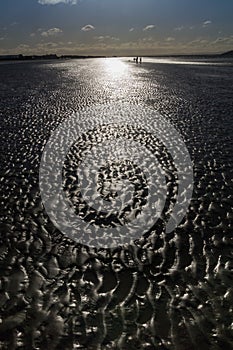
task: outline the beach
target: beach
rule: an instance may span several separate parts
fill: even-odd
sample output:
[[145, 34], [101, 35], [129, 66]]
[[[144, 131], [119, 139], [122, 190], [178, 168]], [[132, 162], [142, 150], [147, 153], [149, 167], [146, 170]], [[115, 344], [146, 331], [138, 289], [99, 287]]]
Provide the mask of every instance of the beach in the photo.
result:
[[[233, 64], [231, 59], [214, 60], [203, 59], [144, 58], [138, 65], [129, 57], [29, 62], [0, 62], [1, 170], [1, 240], [0, 255], [1, 281], [0, 304], [1, 309], [0, 348], [8, 345], [10, 349], [130, 349], [212, 350], [232, 349], [232, 228], [233, 224], [232, 165], [233, 104], [232, 100]], [[60, 231], [46, 211], [42, 200], [39, 180], [41, 159], [47, 143], [56, 128], [76, 113], [89, 131], [80, 133], [80, 138], [71, 150], [63, 168], [64, 190], [85, 224], [80, 235], [93, 234], [92, 228], [97, 226], [120, 232], [125, 225], [140, 215], [151, 195], [147, 179], [143, 174], [143, 166], [159, 176], [158, 165], [163, 164], [167, 197], [160, 219], [144, 229], [142, 222], [150, 222], [144, 216], [138, 224], [140, 235], [133, 244], [118, 244], [114, 247], [89, 246], [78, 236], [74, 239]], [[124, 181], [128, 182], [130, 195], [137, 197], [136, 204], [124, 208], [112, 217], [97, 215], [94, 209], [95, 202], [90, 205], [91, 194], [87, 193], [84, 201], [78, 190], [75, 166], [79, 166], [87, 153], [89, 165], [92, 158], [89, 154], [93, 148], [100, 154], [99, 143], [111, 144], [114, 140], [114, 149], [118, 147], [117, 140], [128, 139], [124, 145], [128, 158], [133, 151], [127, 152], [128, 144], [137, 145], [136, 160], [142, 144], [141, 164], [115, 159], [107, 166], [99, 167], [98, 179], [102, 187], [101, 196], [106, 203], [121, 193], [127, 203]], [[170, 233], [165, 230], [166, 223], [179, 193], [176, 184], [179, 170], [169, 151], [171, 130], [164, 128], [157, 140], [152, 113], [158, 113], [165, 122], [175, 128], [189, 154], [193, 172], [191, 200], [183, 217]], [[72, 136], [65, 128], [62, 138], [66, 139]], [[118, 178], [118, 186], [113, 187], [110, 178]], [[146, 149], [158, 157], [153, 167], [153, 160]], [[151, 111], [151, 125], [147, 121], [147, 110]], [[184, 188], [181, 198], [187, 198], [188, 189]], [[89, 174], [86, 188], [92, 190]], [[140, 106], [140, 117], [136, 115], [138, 110], [135, 106]], [[167, 140], [165, 146], [160, 140]]]

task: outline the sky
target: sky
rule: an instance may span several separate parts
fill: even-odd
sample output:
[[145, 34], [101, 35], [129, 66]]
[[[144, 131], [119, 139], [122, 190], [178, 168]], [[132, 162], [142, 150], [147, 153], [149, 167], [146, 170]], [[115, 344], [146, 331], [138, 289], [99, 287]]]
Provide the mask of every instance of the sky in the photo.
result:
[[55, 53], [59, 55], [66, 54], [89, 55], [112, 55], [123, 56], [142, 55], [185, 54], [218, 53], [233, 50], [233, 0], [227, 0], [0, 0], [0, 55], [17, 54], [42, 54]]

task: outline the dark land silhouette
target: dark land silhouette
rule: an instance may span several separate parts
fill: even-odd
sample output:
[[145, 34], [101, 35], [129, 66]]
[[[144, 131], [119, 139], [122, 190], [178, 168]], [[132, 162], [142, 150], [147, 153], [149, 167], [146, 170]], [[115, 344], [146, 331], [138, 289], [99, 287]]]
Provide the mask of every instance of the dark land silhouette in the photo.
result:
[[[0, 55], [0, 61], [17, 60], [23, 61], [30, 60], [35, 60], [66, 59], [81, 59], [96, 58], [117, 57], [117, 56], [94, 55], [59, 55], [55, 54], [35, 55], [28, 55], [16, 54], [14, 55]], [[208, 57], [210, 58], [233, 57], [233, 50], [218, 54], [181, 54], [173, 55], [175, 54], [165, 55], [144, 55], [144, 57], [180, 57], [187, 58], [191, 57], [202, 58]]]

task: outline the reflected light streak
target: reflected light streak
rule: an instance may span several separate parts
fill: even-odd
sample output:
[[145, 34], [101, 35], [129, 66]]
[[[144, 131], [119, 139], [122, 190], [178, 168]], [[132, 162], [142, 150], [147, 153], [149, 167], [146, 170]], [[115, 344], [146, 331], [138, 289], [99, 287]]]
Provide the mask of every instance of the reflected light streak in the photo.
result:
[[110, 59], [106, 59], [105, 70], [109, 77], [110, 77], [113, 79], [117, 78], [118, 79], [125, 75], [129, 73], [129, 70], [128, 65], [121, 61], [120, 59], [116, 58], [108, 58]]

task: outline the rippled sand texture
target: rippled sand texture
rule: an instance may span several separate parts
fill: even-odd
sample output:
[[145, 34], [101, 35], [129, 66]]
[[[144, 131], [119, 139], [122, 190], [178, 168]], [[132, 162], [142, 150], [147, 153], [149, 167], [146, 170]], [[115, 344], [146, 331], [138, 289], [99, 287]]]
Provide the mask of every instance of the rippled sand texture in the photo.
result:
[[[5, 64], [0, 65], [1, 167], [1, 235], [0, 258], [1, 278], [0, 289], [0, 349], [122, 349], [229, 350], [233, 348], [232, 327], [233, 284], [232, 271], [232, 229], [233, 225], [232, 168], [233, 103], [232, 99], [233, 67], [150, 63], [138, 65], [123, 59], [92, 59], [75, 61]], [[132, 247], [111, 249], [91, 249], [66, 238], [53, 226], [42, 205], [38, 183], [40, 158], [51, 133], [58, 125], [72, 114], [96, 103], [104, 104], [126, 102], [148, 106], [158, 111], [172, 123], [183, 137], [194, 164], [194, 192], [189, 210], [184, 220], [174, 232], [165, 235], [162, 219]], [[71, 195], [76, 185], [72, 171], [72, 160], [76, 152], [79, 156], [83, 146], [77, 143], [71, 151], [64, 168], [64, 187], [75, 204], [78, 199]], [[122, 163], [101, 169], [99, 182], [108, 181], [109, 173], [116, 171], [122, 175]], [[160, 147], [161, 161], [173, 167], [165, 149]], [[140, 174], [141, 187], [136, 190], [146, 196], [146, 182]], [[88, 145], [101, 137], [101, 129], [95, 135], [89, 134]], [[138, 174], [136, 164], [126, 164], [128, 170]], [[103, 196], [108, 201], [110, 192], [103, 187]], [[168, 191], [172, 199], [174, 187], [168, 185]], [[128, 129], [129, 137], [134, 137], [136, 131]], [[176, 180], [171, 176], [169, 184]], [[114, 133], [111, 129], [108, 138]]]

